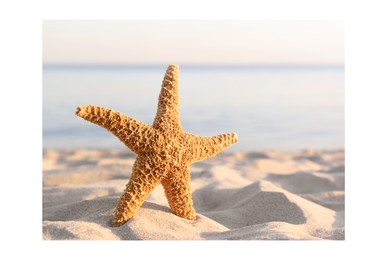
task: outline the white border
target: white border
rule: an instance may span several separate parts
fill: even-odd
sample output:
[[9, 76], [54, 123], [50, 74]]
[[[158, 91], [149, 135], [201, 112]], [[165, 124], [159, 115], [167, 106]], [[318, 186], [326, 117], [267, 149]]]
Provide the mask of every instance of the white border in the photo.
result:
[[[375, 131], [373, 122], [374, 96], [371, 92], [375, 85], [373, 80], [374, 42], [372, 23], [372, 8], [359, 1], [352, 1], [351, 5], [343, 1], [205, 1], [201, 0], [181, 2], [177, 1], [81, 1], [74, 0], [57, 1], [8, 1], [1, 9], [1, 84], [2, 88], [1, 109], [3, 113], [1, 132], [3, 171], [3, 186], [1, 190], [2, 206], [1, 220], [4, 227], [1, 255], [17, 259], [25, 253], [38, 259], [52, 258], [57, 259], [141, 258], [200, 258], [207, 257], [280, 259], [329, 259], [350, 258], [371, 255], [371, 235], [374, 231], [370, 210], [374, 203], [365, 198], [372, 197], [374, 169], [373, 163], [374, 135]], [[325, 19], [346, 21], [346, 40], [347, 44], [346, 75], [346, 129], [347, 169], [346, 241], [309, 242], [251, 241], [164, 242], [160, 241], [142, 242], [66, 242], [41, 241], [41, 148], [42, 136], [41, 131], [42, 95], [41, 87], [42, 21], [46, 19], [207, 19], [318, 20]]]

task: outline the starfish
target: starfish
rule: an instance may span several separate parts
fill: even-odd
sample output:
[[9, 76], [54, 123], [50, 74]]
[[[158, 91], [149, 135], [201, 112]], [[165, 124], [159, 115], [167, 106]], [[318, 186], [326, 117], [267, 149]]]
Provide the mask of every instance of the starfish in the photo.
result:
[[195, 211], [193, 207], [192, 194], [190, 186], [190, 165], [195, 162], [203, 160], [215, 155], [238, 141], [237, 136], [234, 132], [210, 137], [203, 137], [184, 132], [180, 122], [178, 84], [178, 65], [168, 65], [162, 84], [158, 102], [157, 113], [152, 126], [141, 122], [111, 109], [92, 105], [84, 105], [77, 108], [76, 114], [86, 120], [103, 127], [111, 132], [132, 151], [137, 155], [132, 169], [132, 173], [125, 190], [118, 202], [111, 225], [117, 228], [133, 217], [155, 187], [161, 183], [165, 191], [169, 206], [175, 215], [190, 220], [196, 220]]

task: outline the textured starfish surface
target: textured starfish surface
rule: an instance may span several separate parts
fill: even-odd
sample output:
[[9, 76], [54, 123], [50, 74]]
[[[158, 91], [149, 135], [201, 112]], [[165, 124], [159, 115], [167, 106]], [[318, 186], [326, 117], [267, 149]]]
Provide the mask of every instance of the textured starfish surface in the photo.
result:
[[193, 207], [192, 195], [190, 185], [190, 164], [211, 157], [231, 145], [237, 142], [237, 136], [234, 132], [210, 137], [203, 137], [184, 132], [180, 123], [178, 84], [178, 65], [169, 65], [163, 81], [159, 97], [157, 113], [152, 126], [138, 121], [123, 114], [107, 108], [91, 105], [84, 105], [77, 108], [76, 114], [84, 119], [107, 129], [117, 137], [130, 149], [138, 155], [133, 166], [132, 173], [125, 190], [118, 202], [112, 222], [112, 226], [120, 226], [133, 216], [155, 187], [159, 184], [163, 185], [168, 202], [173, 213], [188, 220], [195, 220], [195, 211]]

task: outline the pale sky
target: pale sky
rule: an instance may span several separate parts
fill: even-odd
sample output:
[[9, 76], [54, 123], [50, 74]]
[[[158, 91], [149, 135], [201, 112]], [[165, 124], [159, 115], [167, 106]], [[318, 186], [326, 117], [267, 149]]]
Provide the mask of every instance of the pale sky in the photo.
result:
[[145, 21], [120, 21], [43, 21], [43, 62], [50, 64], [166, 64], [172, 63], [185, 64], [327, 64], [344, 65], [344, 23], [337, 21]]

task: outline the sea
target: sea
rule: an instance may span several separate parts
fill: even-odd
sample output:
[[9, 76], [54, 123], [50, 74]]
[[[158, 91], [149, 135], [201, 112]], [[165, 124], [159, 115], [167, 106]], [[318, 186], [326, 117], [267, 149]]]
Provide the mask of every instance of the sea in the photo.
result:
[[[272, 66], [240, 65], [236, 66], [230, 65], [211, 66], [195, 65], [180, 65], [179, 83], [181, 123], [184, 131], [203, 136], [211, 136], [229, 132], [237, 132], [239, 142], [227, 149], [231, 151], [248, 151], [272, 149], [291, 151], [310, 149], [318, 149], [327, 150], [344, 148], [345, 130], [345, 66], [297, 66], [278, 65]], [[75, 115], [77, 106], [90, 104], [110, 108], [151, 125], [156, 113], [158, 97], [162, 81], [167, 65], [52, 65], [44, 64], [43, 69], [43, 148], [73, 149], [80, 148], [111, 149], [121, 149], [125, 146], [110, 132]]]

